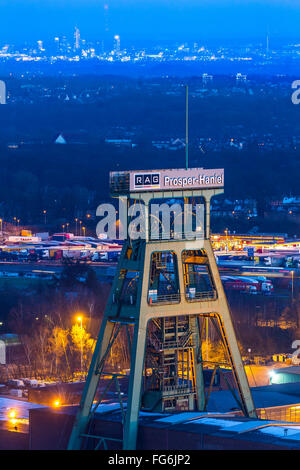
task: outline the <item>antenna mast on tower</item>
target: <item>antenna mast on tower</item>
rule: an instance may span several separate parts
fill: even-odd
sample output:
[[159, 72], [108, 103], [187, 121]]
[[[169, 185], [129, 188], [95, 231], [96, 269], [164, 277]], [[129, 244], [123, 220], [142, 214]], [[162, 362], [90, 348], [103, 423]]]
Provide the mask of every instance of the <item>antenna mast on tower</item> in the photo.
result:
[[188, 85], [186, 85], [186, 128], [185, 145], [186, 163], [186, 169], [188, 169], [188, 132], [189, 119], [188, 110], [189, 103], [188, 102]]

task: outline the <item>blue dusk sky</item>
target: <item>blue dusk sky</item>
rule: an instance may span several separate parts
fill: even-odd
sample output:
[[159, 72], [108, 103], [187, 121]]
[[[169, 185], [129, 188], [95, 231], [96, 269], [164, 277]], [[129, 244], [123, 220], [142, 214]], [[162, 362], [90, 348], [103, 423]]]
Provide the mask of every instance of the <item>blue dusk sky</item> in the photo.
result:
[[102, 39], [106, 23], [111, 35], [118, 34], [125, 40], [179, 40], [240, 39], [264, 38], [268, 30], [273, 38], [299, 38], [300, 10], [300, 0], [106, 0], [0, 0], [0, 13], [1, 17], [0, 40], [22, 42], [40, 39], [49, 39], [57, 35], [72, 35], [75, 25], [79, 26], [82, 36], [88, 39]]

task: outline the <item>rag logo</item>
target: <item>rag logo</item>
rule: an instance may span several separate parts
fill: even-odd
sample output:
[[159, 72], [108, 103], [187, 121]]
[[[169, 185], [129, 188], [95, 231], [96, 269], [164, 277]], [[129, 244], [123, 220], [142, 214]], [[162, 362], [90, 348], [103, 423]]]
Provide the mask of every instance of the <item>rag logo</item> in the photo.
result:
[[139, 173], [134, 175], [134, 180], [135, 188], [140, 188], [138, 189], [147, 188], [145, 189], [159, 188], [160, 186], [160, 174], [158, 173], [153, 173], [143, 174]]

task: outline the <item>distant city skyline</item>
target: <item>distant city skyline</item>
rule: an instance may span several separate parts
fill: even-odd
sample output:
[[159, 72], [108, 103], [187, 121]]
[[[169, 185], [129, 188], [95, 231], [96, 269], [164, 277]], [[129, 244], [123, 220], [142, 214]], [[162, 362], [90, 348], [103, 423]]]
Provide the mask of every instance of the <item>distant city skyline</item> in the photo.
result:
[[277, 0], [202, 0], [201, 2], [193, 0], [143, 0], [143, 2], [136, 0], [43, 0], [42, 4], [37, 0], [3, 0], [0, 6], [1, 19], [0, 40], [23, 42], [35, 40], [47, 40], [60, 34], [74, 34], [74, 26], [78, 27], [82, 36], [92, 40], [103, 39], [104, 34], [120, 35], [124, 41], [193, 40], [205, 41], [214, 39], [218, 40], [263, 38], [268, 34], [275, 39], [299, 37], [300, 5], [299, 0], [288, 0], [284, 2]]
[[[59, 67], [68, 64], [68, 73], [85, 73], [89, 70], [95, 71], [95, 63], [102, 64], [98, 72], [105, 73], [104, 68], [115, 63], [116, 69], [107, 69], [107, 72], [134, 74], [147, 73], [154, 67], [158, 67], [154, 73], [174, 73], [174, 67], [181, 74], [203, 73], [203, 84], [211, 81], [211, 74], [228, 72], [236, 74], [238, 82], [245, 81], [248, 73], [260, 73], [259, 70], [270, 73], [283, 73], [294, 76], [299, 69], [299, 54], [300, 46], [299, 41], [276, 41], [268, 35], [258, 41], [250, 41], [244, 42], [240, 40], [209, 43], [211, 41], [155, 41], [149, 42], [145, 40], [135, 41], [123, 41], [123, 36], [107, 31], [103, 40], [92, 40], [83, 36], [79, 28], [75, 26], [72, 34], [63, 34], [53, 37], [49, 40], [40, 39], [19, 44], [12, 42], [0, 42], [0, 66], [4, 74], [13, 72], [11, 67], [16, 67], [17, 72], [23, 77], [23, 72], [36, 71], [53, 73], [55, 65]], [[21, 67], [22, 62], [25, 68]], [[147, 68], [142, 67], [147, 64]]]

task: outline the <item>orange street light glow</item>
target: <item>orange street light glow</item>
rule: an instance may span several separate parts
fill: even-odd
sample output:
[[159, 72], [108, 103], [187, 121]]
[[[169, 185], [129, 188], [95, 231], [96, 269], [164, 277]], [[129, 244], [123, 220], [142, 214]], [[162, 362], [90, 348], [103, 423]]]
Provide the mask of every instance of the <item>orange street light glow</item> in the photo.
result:
[[16, 411], [14, 410], [10, 410], [8, 414], [8, 417], [11, 419], [15, 419], [16, 417]]
[[54, 406], [55, 407], [59, 407], [60, 406], [60, 402], [61, 401], [57, 400], [56, 401], [55, 400], [53, 404]]

